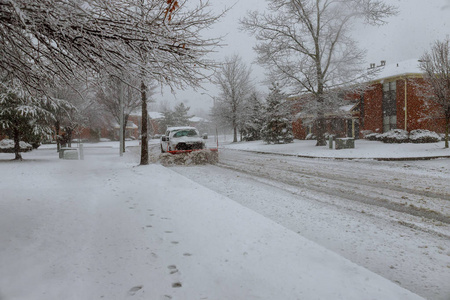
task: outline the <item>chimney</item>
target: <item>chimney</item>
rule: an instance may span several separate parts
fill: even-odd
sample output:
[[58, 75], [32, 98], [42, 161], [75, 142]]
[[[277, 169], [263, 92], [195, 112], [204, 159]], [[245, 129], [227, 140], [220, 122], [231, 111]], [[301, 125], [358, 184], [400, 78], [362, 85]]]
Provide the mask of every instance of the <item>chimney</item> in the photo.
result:
[[386, 65], [386, 61], [385, 60], [381, 60], [381, 66], [385, 66]]
[[370, 69], [376, 68], [375, 67], [375, 63], [370, 63]]

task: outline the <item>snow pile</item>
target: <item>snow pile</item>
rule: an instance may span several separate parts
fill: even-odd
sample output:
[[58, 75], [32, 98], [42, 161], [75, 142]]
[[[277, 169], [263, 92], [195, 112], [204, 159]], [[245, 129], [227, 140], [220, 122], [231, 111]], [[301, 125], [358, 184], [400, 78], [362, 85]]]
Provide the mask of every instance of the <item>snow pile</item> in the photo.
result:
[[[0, 152], [14, 152], [14, 141], [10, 139], [4, 139], [0, 141]], [[22, 141], [20, 141], [19, 144], [20, 148], [20, 152], [27, 152], [32, 150], [33, 149], [32, 145]]]
[[113, 148], [86, 148], [85, 161], [60, 161], [53, 150], [37, 150], [28, 154], [30, 159], [20, 164], [3, 159], [6, 155], [0, 155], [4, 168], [0, 168], [0, 188], [3, 192], [0, 202], [0, 275], [1, 299], [45, 300], [62, 299], [242, 299], [342, 299], [349, 300], [372, 299], [390, 299], [418, 300], [422, 298], [316, 244], [243, 206], [157, 164], [137, 166], [138, 157], [130, 157], [128, 152], [121, 159]]
[[218, 162], [218, 152], [209, 150], [210, 149], [204, 149], [206, 150], [201, 150], [183, 153], [174, 154], [166, 153], [161, 154], [159, 158], [162, 165], [166, 166], [177, 165], [197, 165], [206, 164], [211, 163], [209, 164], [214, 164]]

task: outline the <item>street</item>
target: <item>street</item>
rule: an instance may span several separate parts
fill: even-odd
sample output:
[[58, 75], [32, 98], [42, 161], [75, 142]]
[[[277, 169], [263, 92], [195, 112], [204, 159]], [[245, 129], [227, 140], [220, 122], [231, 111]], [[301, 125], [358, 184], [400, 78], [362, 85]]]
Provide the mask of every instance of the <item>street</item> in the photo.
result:
[[171, 169], [267, 217], [289, 229], [406, 288], [428, 299], [448, 300], [450, 296], [450, 188], [448, 184], [450, 179], [449, 160], [416, 162], [382, 162], [367, 160], [348, 161], [344, 160], [312, 159], [220, 149], [220, 164], [201, 166], [178, 166]]

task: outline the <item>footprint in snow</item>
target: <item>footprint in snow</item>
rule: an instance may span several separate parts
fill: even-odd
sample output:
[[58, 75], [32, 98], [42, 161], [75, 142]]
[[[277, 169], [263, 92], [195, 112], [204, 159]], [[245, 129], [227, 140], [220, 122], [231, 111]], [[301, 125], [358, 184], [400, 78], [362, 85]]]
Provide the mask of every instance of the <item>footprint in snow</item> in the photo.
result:
[[170, 274], [174, 274], [178, 272], [178, 270], [176, 266], [174, 265], [169, 265], [168, 268], [170, 270]]
[[128, 292], [128, 294], [132, 296], [136, 294], [136, 292], [142, 289], [144, 287], [142, 286], [134, 286], [136, 287], [132, 287]]

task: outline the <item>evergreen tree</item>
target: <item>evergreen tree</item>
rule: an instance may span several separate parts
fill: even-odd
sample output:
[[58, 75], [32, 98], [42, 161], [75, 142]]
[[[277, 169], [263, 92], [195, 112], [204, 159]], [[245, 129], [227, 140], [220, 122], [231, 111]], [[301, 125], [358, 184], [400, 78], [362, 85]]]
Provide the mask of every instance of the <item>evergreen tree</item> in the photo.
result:
[[264, 106], [257, 93], [253, 92], [247, 100], [245, 104], [245, 112], [240, 130], [242, 134], [243, 140], [248, 141], [261, 140], [261, 130], [263, 126], [265, 120], [264, 113], [265, 113]]
[[173, 113], [173, 121], [175, 126], [185, 126], [189, 125], [189, 119], [193, 117], [195, 115], [189, 115], [188, 112], [190, 109], [190, 107], [185, 106], [184, 103], [180, 103], [179, 105], [175, 106]]
[[189, 125], [189, 119], [193, 117], [193, 115], [189, 115], [188, 112], [190, 109], [190, 107], [185, 107], [184, 103], [180, 103], [172, 110], [168, 108], [163, 111], [164, 119], [160, 121], [160, 126], [164, 131], [168, 127], [181, 126], [185, 126]]
[[49, 99], [39, 99], [25, 94], [20, 89], [11, 87], [1, 82], [0, 87], [0, 126], [1, 132], [14, 139], [14, 151], [16, 160], [21, 159], [20, 151], [20, 140], [34, 144], [34, 147], [40, 143], [40, 139], [44, 136], [50, 136], [52, 133], [51, 125], [55, 117], [45, 108], [49, 106]]
[[277, 84], [273, 84], [270, 90], [270, 92], [267, 98], [265, 121], [262, 128], [261, 133], [262, 138], [265, 142], [278, 144], [283, 143], [289, 143], [293, 141], [291, 114], [290, 106], [286, 99], [286, 95], [282, 93]]

